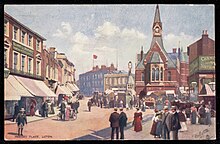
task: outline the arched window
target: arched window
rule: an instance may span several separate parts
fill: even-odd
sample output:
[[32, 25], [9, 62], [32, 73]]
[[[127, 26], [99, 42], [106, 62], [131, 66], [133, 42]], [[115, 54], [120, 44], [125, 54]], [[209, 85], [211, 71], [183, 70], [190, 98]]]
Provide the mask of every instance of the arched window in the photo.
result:
[[144, 81], [145, 81], [144, 78], [145, 80], [144, 73], [141, 73], [141, 80]]
[[161, 81], [163, 81], [163, 68], [161, 66], [160, 77]]
[[171, 81], [171, 71], [168, 71], [168, 81]]
[[155, 72], [156, 76], [156, 81], [159, 81], [159, 68], [156, 68], [156, 74]]
[[153, 67], [152, 72], [152, 81], [155, 81], [155, 69]]

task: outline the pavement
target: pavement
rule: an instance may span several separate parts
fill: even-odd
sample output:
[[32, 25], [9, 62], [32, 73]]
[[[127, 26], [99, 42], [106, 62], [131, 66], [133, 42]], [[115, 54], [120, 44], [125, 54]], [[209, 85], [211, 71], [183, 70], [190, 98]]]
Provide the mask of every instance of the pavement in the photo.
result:
[[[4, 132], [5, 140], [110, 140], [110, 134], [111, 130], [110, 128], [109, 117], [113, 110], [114, 109], [102, 108], [93, 105], [91, 112], [88, 111], [87, 104], [88, 98], [83, 99], [85, 100], [80, 100], [79, 112], [77, 115], [77, 119], [73, 121], [61, 121], [56, 118], [56, 114], [51, 115], [47, 118], [38, 117], [38, 116], [28, 117], [28, 125], [25, 126], [24, 131], [24, 136], [21, 137], [17, 135], [17, 127], [16, 123], [5, 120]], [[160, 140], [159, 138], [155, 139], [150, 133], [152, 122], [151, 120], [154, 112], [150, 109], [147, 109], [146, 112], [143, 112], [143, 130], [140, 132], [135, 132], [131, 124], [135, 110], [134, 108], [130, 110], [123, 110], [127, 114], [128, 120], [128, 124], [125, 130], [125, 140]], [[193, 125], [187, 124], [188, 132], [179, 132], [179, 140], [185, 139], [189, 140], [206, 139], [216, 139], [216, 125], [215, 118], [212, 118], [212, 124], [210, 127], [207, 125], [198, 125], [200, 124]]]

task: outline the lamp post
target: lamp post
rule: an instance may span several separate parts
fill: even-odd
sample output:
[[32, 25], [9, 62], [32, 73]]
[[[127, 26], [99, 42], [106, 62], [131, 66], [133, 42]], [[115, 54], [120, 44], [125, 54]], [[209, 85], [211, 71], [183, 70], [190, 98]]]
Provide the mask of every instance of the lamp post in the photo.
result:
[[145, 88], [145, 92], [147, 95], [146, 84], [146, 77], [147, 71], [146, 73], [147, 60], [145, 58], [144, 63], [145, 68], [144, 71], [144, 78]]
[[193, 87], [193, 92], [195, 97], [195, 101], [197, 101], [197, 97], [196, 90], [197, 82], [191, 82], [191, 86]]
[[[9, 76], [10, 72], [10, 70], [6, 68], [4, 68], [4, 99], [6, 96], [6, 80]], [[6, 113], [6, 106], [4, 103], [4, 113], [6, 116], [7, 111]]]
[[[128, 74], [127, 82], [126, 89], [126, 107], [128, 108], [129, 107], [129, 103], [131, 99], [130, 100], [128, 96], [130, 96], [128, 94], [128, 90], [131, 89], [130, 86], [131, 82], [129, 85], [129, 78], [131, 75], [132, 63], [130, 60], [128, 63], [128, 71], [129, 69]], [[131, 96], [130, 98], [132, 98], [132, 93]]]

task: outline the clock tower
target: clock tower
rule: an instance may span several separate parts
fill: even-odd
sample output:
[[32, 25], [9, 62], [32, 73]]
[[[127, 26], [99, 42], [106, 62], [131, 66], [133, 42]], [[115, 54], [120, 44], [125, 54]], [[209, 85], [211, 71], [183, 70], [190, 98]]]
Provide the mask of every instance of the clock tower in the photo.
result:
[[152, 29], [154, 38], [155, 37], [161, 37], [162, 35], [162, 24], [160, 18], [160, 16], [159, 7], [157, 3], [155, 14], [153, 26]]

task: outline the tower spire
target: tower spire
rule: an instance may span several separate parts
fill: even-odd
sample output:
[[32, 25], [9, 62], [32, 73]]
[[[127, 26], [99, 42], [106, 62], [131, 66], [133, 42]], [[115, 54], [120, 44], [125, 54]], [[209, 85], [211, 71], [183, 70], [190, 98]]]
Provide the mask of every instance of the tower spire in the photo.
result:
[[161, 22], [160, 18], [159, 5], [157, 3], [156, 8], [154, 20], [154, 23]]

